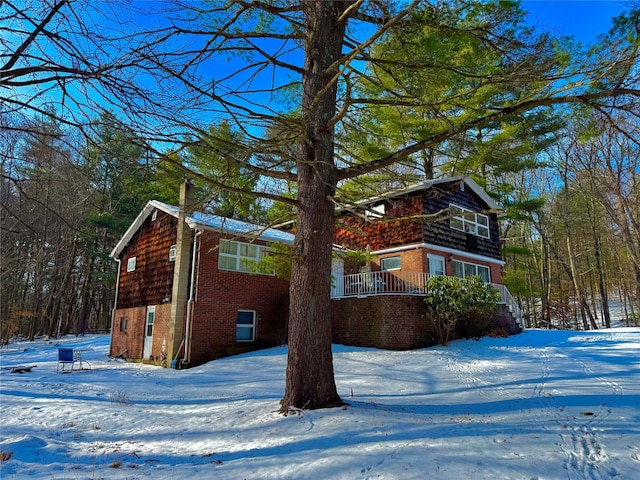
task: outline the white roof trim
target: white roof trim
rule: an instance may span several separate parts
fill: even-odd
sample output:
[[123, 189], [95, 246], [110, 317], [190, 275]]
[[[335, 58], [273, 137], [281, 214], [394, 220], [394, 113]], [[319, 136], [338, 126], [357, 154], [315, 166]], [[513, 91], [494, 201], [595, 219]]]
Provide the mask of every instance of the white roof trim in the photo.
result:
[[[294, 240], [294, 234], [237, 220], [199, 212], [195, 212], [186, 216], [186, 223], [191, 229], [216, 231], [224, 233], [256, 238], [265, 241], [292, 244]], [[156, 208], [178, 219], [179, 208], [174, 206], [153, 200], [148, 202], [121, 238], [109, 255], [116, 260], [122, 251], [141, 227], [144, 222]]]
[[[428, 180], [415, 184], [403, 189], [390, 191], [381, 195], [372, 197], [355, 202], [356, 205], [364, 205], [410, 193], [421, 190], [426, 190], [437, 184], [450, 183], [458, 181], [462, 181], [487, 204], [490, 209], [500, 210], [500, 206], [496, 203], [494, 199], [488, 195], [486, 191], [471, 178], [467, 176], [452, 177]], [[343, 207], [338, 210], [345, 210]]]
[[506, 262], [495, 258], [468, 252], [462, 250], [445, 247], [427, 243], [423, 243], [419, 244], [415, 244], [389, 248], [370, 252], [372, 254], [379, 255], [423, 248], [448, 254], [452, 254], [469, 259], [490, 263], [497, 264], [501, 266], [504, 266]]

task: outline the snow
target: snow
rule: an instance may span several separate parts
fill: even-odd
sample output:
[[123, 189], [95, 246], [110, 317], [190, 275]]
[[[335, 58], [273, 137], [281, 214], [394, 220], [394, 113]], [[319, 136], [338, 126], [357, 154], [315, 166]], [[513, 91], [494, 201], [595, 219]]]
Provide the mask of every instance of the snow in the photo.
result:
[[[277, 413], [284, 386], [286, 347], [281, 347], [218, 360], [196, 368], [179, 371], [107, 358], [109, 336], [68, 337], [56, 342], [37, 341], [13, 344], [1, 350], [0, 401], [1, 423], [0, 450], [11, 459], [0, 462], [0, 478], [97, 479], [481, 479], [640, 479], [640, 328], [617, 328], [588, 332], [529, 330], [513, 337], [454, 341], [450, 346], [400, 352], [334, 345], [334, 364], [338, 391], [349, 407], [297, 412], [284, 416]], [[63, 374], [56, 373], [57, 345], [79, 348], [92, 369]], [[38, 365], [24, 374], [12, 373], [9, 367]]]

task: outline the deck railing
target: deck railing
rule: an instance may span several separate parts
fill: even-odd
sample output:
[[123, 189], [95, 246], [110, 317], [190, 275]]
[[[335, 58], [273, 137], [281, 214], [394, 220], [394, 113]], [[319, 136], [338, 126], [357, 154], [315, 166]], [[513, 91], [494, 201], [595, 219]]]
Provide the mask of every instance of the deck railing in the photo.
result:
[[[333, 278], [331, 294], [332, 299], [355, 297], [363, 297], [381, 295], [391, 295], [422, 296], [426, 294], [429, 275], [425, 273], [410, 273], [393, 271], [379, 271], [339, 276]], [[523, 313], [518, 304], [505, 285], [497, 284], [491, 285], [499, 291], [501, 303], [507, 305], [520, 325], [524, 328]]]
[[345, 275], [341, 277], [337, 277], [333, 279], [331, 298], [358, 297], [376, 295], [424, 295], [428, 278], [428, 274], [424, 273], [405, 273], [397, 271], [379, 271], [373, 272]]
[[521, 328], [525, 328], [524, 319], [524, 313], [520, 307], [516, 299], [514, 298], [505, 285], [497, 284], [492, 284], [492, 286], [498, 290], [501, 298], [501, 303], [506, 304], [509, 308]]

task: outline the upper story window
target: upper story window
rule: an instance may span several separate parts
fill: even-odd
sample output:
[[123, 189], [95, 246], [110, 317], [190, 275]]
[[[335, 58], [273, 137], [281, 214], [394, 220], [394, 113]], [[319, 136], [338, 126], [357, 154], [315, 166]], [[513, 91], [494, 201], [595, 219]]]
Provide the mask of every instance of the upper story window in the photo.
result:
[[129, 257], [127, 261], [127, 272], [130, 272], [135, 270], [136, 266], [136, 257]]
[[450, 204], [450, 216], [451, 214], [450, 224], [451, 228], [457, 230], [476, 235], [485, 238], [490, 238], [489, 229], [489, 216], [480, 213], [476, 213], [472, 211], [456, 205]]
[[400, 256], [395, 256], [393, 257], [381, 258], [381, 270], [384, 271], [393, 270], [397, 270], [401, 269], [401, 263]]
[[221, 240], [220, 243], [218, 269], [223, 270], [266, 274], [253, 267], [256, 263], [265, 257], [268, 253], [268, 247], [264, 246], [234, 241], [225, 240]]
[[169, 251], [169, 261], [175, 261], [177, 253], [177, 249], [175, 244], [173, 245], [171, 245]]
[[382, 203], [377, 205], [373, 206], [370, 207], [365, 210], [365, 217], [368, 218], [376, 219], [381, 218], [386, 214], [386, 203]]

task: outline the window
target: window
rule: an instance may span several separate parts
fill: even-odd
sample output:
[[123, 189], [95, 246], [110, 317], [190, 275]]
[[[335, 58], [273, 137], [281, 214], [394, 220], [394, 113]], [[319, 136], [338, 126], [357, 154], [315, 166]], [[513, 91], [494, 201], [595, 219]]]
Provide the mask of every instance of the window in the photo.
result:
[[128, 321], [127, 317], [121, 317], [120, 322], [120, 331], [122, 332], [126, 332], [127, 330], [127, 325]]
[[401, 263], [400, 256], [393, 256], [395, 257], [391, 257], [383, 258], [381, 260], [381, 270], [385, 271], [390, 270], [399, 270], [401, 267]]
[[[242, 272], [263, 273], [251, 268], [257, 262], [265, 257], [268, 253], [268, 248], [264, 246], [252, 244], [233, 241], [221, 240], [219, 252], [219, 262], [218, 266], [220, 270], [225, 270]], [[266, 274], [272, 274], [271, 271]]]
[[365, 217], [368, 218], [382, 218], [386, 213], [386, 203], [382, 203], [377, 205], [370, 207], [365, 210]]
[[441, 276], [446, 274], [445, 265], [445, 259], [443, 256], [435, 255], [428, 254], [429, 270], [429, 276]]
[[158, 212], [155, 208], [152, 214], [152, 221], [156, 221], [157, 220], [157, 216]]
[[248, 310], [240, 310], [237, 312], [236, 331], [236, 341], [241, 342], [250, 342], [255, 340], [255, 328], [256, 312]]
[[464, 262], [456, 260], [452, 260], [453, 268], [453, 274], [457, 277], [464, 278], [468, 276], [479, 276], [484, 282], [489, 283], [491, 282], [490, 275], [490, 270], [487, 266]]
[[145, 336], [150, 337], [153, 335], [153, 329], [155, 318], [155, 306], [151, 306], [147, 307], [147, 316], [146, 321]]
[[127, 272], [130, 272], [135, 270], [136, 266], [136, 257], [130, 257], [127, 261]]
[[175, 261], [176, 257], [176, 251], [177, 253], [176, 246], [175, 244], [173, 245], [171, 245], [169, 251], [169, 261]]
[[489, 229], [489, 216], [479, 213], [475, 213], [465, 208], [450, 204], [450, 213], [451, 217], [450, 221], [450, 225], [452, 229], [458, 230], [485, 238], [490, 238]]

